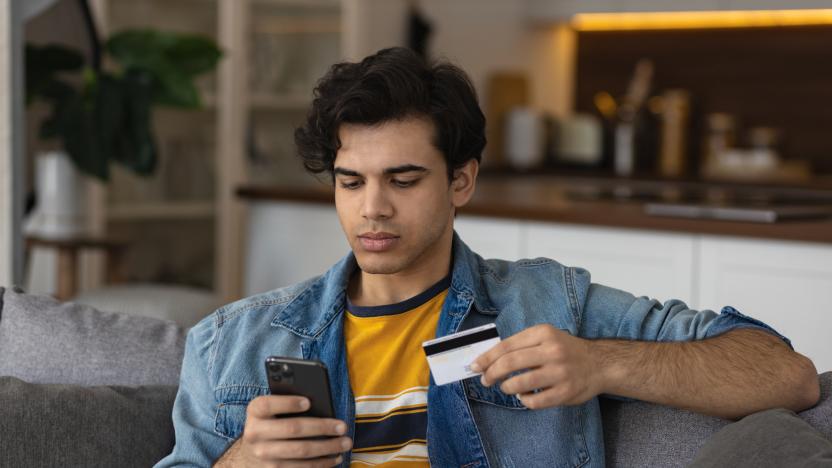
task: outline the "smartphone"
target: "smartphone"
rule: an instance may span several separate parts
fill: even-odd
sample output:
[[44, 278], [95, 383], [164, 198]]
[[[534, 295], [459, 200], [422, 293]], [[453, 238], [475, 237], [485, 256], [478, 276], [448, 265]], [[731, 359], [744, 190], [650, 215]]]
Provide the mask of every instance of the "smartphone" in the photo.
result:
[[303, 413], [282, 415], [281, 417], [288, 417], [305, 416], [327, 418], [335, 418], [334, 414], [327, 369], [323, 363], [317, 361], [275, 356], [268, 356], [265, 361], [266, 374], [271, 394], [276, 395], [293, 395], [304, 396], [310, 400], [310, 409]]

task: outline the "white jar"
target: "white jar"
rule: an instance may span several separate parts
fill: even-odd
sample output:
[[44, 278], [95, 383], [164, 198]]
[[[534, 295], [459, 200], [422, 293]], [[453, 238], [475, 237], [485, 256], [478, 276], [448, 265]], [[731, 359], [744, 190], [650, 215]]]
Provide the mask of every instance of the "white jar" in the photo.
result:
[[516, 169], [525, 170], [533, 168], [542, 164], [544, 155], [545, 130], [541, 113], [529, 107], [515, 107], [508, 111], [505, 118], [505, 145], [504, 152], [510, 165]]

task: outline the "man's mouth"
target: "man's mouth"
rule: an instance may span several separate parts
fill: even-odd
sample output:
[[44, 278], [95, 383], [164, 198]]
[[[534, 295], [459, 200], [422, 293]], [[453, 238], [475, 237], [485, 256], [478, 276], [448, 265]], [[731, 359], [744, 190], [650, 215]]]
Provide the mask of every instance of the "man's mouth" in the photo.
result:
[[360, 243], [364, 250], [374, 252], [382, 252], [391, 249], [399, 239], [399, 237], [393, 234], [385, 232], [365, 232], [358, 236]]

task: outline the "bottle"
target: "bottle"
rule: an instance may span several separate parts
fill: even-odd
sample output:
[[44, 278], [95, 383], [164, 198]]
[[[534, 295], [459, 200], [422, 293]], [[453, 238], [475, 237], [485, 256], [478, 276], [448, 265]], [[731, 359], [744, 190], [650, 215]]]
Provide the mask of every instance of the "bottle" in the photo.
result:
[[686, 149], [690, 107], [690, 95], [688, 91], [681, 89], [671, 89], [664, 92], [662, 98], [661, 121], [661, 137], [659, 161], [659, 172], [662, 177], [680, 177], [686, 174], [687, 166]]
[[703, 161], [702, 172], [704, 176], [718, 171], [721, 167], [725, 166], [727, 152], [735, 147], [736, 137], [736, 120], [734, 116], [730, 114], [722, 112], [716, 112], [706, 115], [706, 132], [703, 147]]

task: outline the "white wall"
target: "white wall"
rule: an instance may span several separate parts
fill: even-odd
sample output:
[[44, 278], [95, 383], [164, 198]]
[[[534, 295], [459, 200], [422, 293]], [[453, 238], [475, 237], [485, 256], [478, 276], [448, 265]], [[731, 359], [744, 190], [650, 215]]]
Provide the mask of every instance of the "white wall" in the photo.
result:
[[21, 169], [22, 141], [20, 137], [20, 128], [14, 124], [22, 122], [22, 53], [20, 28], [16, 20], [20, 4], [11, 0], [0, 0], [0, 286], [19, 284], [22, 279], [22, 242], [20, 236]]
[[[434, 28], [430, 41], [430, 52], [433, 57], [445, 57], [460, 66], [470, 75], [479, 93], [483, 97], [488, 75], [496, 71], [518, 71], [527, 73], [530, 79], [532, 101], [536, 106], [561, 117], [571, 112], [574, 37], [565, 26], [561, 28], [534, 26], [527, 18], [527, 9], [524, 2], [500, 0], [425, 0], [418, 2], [424, 14], [432, 23]], [[358, 60], [382, 48], [405, 44], [406, 36], [405, 28], [409, 2], [405, 0], [344, 0], [345, 34], [343, 38], [346, 57], [351, 60]]]

